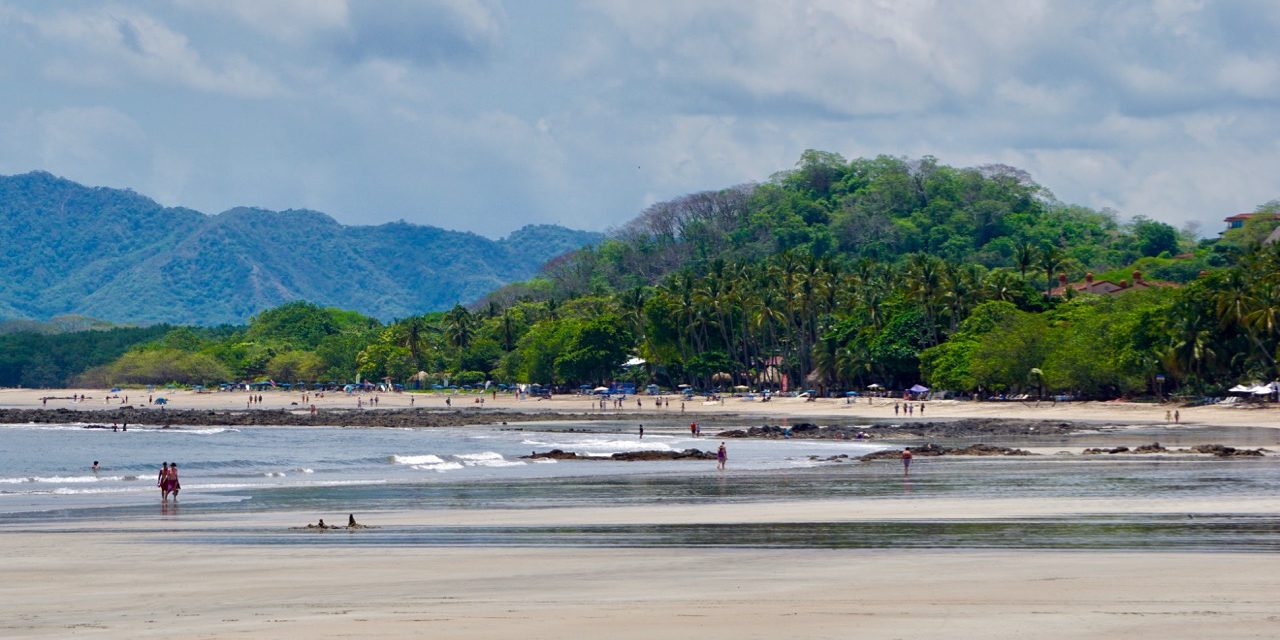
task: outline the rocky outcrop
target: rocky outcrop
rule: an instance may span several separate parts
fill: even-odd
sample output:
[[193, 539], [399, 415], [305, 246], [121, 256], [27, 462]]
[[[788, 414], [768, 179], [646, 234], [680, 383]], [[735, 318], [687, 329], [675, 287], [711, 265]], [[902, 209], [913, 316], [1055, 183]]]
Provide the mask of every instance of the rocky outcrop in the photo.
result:
[[[373, 409], [320, 409], [314, 416], [302, 409], [205, 410], [123, 406], [124, 407], [83, 410], [63, 408], [49, 409], [0, 409], [0, 424], [69, 424], [84, 423], [87, 428], [111, 428], [105, 424], [114, 422], [147, 428], [170, 425], [176, 428], [182, 426], [305, 426], [310, 425], [380, 427], [444, 427], [486, 424], [499, 424], [550, 421], [583, 421], [616, 420], [619, 416], [609, 413], [522, 412], [482, 409], [478, 407], [455, 408]], [[631, 414], [629, 418], [644, 417], [648, 414]]]
[[1189, 448], [1173, 449], [1167, 448], [1156, 442], [1147, 445], [1143, 445], [1133, 448], [1122, 446], [1111, 448], [1088, 448], [1081, 452], [1086, 455], [1115, 454], [1209, 454], [1219, 457], [1227, 458], [1232, 457], [1262, 457], [1267, 449], [1240, 449], [1219, 444], [1213, 444], [1197, 445]]
[[[1028, 456], [1033, 454], [1027, 450], [983, 444], [977, 444], [955, 448], [942, 446], [935, 443], [929, 443], [924, 445], [909, 447], [914, 457], [963, 456]], [[870, 461], [882, 459], [902, 459], [902, 450], [890, 449], [875, 452], [859, 457], [860, 461]]]
[[752, 438], [779, 439], [789, 437], [799, 439], [823, 439], [860, 440], [894, 438], [946, 438], [984, 436], [992, 437], [1038, 435], [1062, 435], [1086, 428], [1097, 428], [1064, 421], [1038, 421], [976, 418], [939, 421], [910, 421], [847, 426], [835, 425], [821, 426], [809, 423], [799, 423], [791, 426], [775, 425], [764, 425], [721, 432], [715, 437], [728, 438]]

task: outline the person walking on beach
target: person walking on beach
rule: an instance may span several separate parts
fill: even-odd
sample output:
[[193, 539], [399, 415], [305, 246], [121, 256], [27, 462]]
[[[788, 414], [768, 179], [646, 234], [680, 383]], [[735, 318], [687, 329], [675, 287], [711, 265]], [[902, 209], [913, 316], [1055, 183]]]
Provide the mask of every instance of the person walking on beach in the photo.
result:
[[1173, 415], [1175, 424], [1179, 424], [1180, 422], [1180, 414], [1179, 410], [1174, 410], [1174, 414]]
[[727, 458], [727, 451], [725, 443], [721, 441], [717, 453], [717, 469], [720, 471], [724, 471], [726, 466]]
[[895, 402], [894, 407], [894, 411], [896, 417], [897, 415], [898, 417], [900, 408], [899, 403]]
[[639, 439], [643, 439], [644, 435], [644, 428], [642, 424], [641, 424], [638, 429], [639, 435]]
[[181, 488], [178, 475], [178, 471], [176, 463], [170, 463], [169, 470], [169, 478], [170, 482], [169, 487], [170, 492], [176, 502], [178, 494]]
[[157, 486], [161, 489], [162, 495], [162, 501], [167, 501], [169, 492], [167, 484], [168, 472], [168, 462], [162, 462], [162, 467], [158, 474], [157, 481]]
[[904, 477], [909, 476], [909, 470], [912, 458], [912, 454], [909, 447], [904, 449], [901, 456], [904, 469]]

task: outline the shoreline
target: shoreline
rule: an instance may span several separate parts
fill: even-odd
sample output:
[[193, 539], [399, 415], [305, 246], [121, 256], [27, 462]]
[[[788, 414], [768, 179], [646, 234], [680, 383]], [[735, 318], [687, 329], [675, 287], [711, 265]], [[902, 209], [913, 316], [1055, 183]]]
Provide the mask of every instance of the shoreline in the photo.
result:
[[[1083, 425], [1146, 425], [1280, 428], [1280, 404], [1183, 406], [1176, 403], [1154, 404], [1122, 402], [983, 402], [948, 400], [924, 401], [925, 410], [910, 416], [895, 415], [894, 405], [903, 401], [880, 397], [851, 403], [838, 399], [777, 398], [768, 403], [732, 397], [720, 402], [684, 401], [677, 396], [630, 396], [617, 408], [609, 402], [602, 410], [597, 396], [559, 395], [549, 400], [518, 399], [509, 394], [483, 396], [485, 403], [477, 403], [480, 394], [401, 393], [354, 395], [330, 392], [321, 397], [310, 395], [305, 405], [299, 392], [263, 391], [261, 404], [246, 405], [249, 394], [242, 392], [196, 392], [184, 390], [160, 390], [149, 395], [167, 399], [167, 408], [146, 404], [146, 391], [129, 390], [113, 393], [100, 389], [0, 389], [0, 409], [11, 418], [0, 422], [12, 423], [24, 414], [11, 412], [22, 410], [52, 411], [65, 410], [89, 417], [75, 422], [97, 422], [132, 405], [141, 423], [164, 424], [154, 416], [182, 411], [257, 414], [256, 418], [239, 418], [227, 426], [269, 423], [266, 416], [291, 414], [287, 424], [320, 424], [305, 419], [313, 403], [318, 413], [334, 416], [327, 424], [342, 424], [343, 418], [354, 426], [380, 420], [361, 416], [393, 411], [411, 411], [427, 423], [422, 426], [512, 422], [628, 420], [643, 421], [671, 420], [744, 426], [810, 423], [847, 425], [936, 423], [964, 419], [1017, 420], [1036, 422], [1067, 422]], [[370, 408], [366, 401], [376, 395], [379, 404]], [[73, 402], [68, 397], [85, 395], [84, 402]], [[657, 398], [666, 398], [665, 407], [656, 406]], [[1176, 424], [1171, 417], [1175, 411], [1180, 415]], [[393, 426], [414, 426], [403, 421]], [[43, 403], [49, 395], [58, 398]]]

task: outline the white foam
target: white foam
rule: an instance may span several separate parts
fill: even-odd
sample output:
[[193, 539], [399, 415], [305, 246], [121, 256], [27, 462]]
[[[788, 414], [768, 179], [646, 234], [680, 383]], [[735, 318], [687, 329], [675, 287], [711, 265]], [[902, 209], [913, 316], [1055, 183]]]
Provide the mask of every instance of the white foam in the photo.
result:
[[471, 454], [457, 454], [452, 457], [462, 461], [464, 465], [471, 466], [499, 467], [518, 466], [522, 466], [526, 463], [519, 461], [507, 460], [502, 454], [494, 452], [483, 452]]
[[91, 483], [103, 481], [120, 481], [126, 479], [124, 476], [50, 476], [46, 477], [38, 476], [33, 476], [29, 477], [20, 477], [0, 478], [0, 484], [41, 483], [57, 483], [62, 484], [85, 483]]
[[391, 462], [396, 464], [419, 465], [428, 465], [444, 463], [443, 459], [435, 455], [428, 454], [426, 455], [408, 455], [404, 456], [396, 455], [391, 456]]
[[556, 459], [548, 458], [536, 458], [531, 461], [536, 464], [554, 464], [558, 462]]
[[238, 433], [239, 429], [229, 428], [206, 428], [202, 429], [189, 430], [185, 429], [179, 430], [180, 433], [184, 433], [202, 435], [210, 435], [227, 432], [234, 432]]
[[90, 488], [80, 489], [63, 487], [59, 487], [47, 492], [56, 495], [71, 495], [94, 494], [136, 493], [151, 490], [148, 488]]
[[314, 473], [314, 470], [309, 468], [302, 468], [301, 467], [292, 469], [294, 472], [306, 474], [310, 474]]
[[462, 464], [457, 462], [449, 462], [441, 461], [440, 463], [430, 464], [420, 464], [414, 465], [410, 468], [417, 470], [443, 472], [451, 470], [455, 470], [464, 468]]
[[595, 438], [585, 438], [580, 440], [567, 442], [545, 442], [533, 440], [523, 440], [523, 444], [527, 445], [587, 453], [588, 455], [609, 454], [621, 452], [640, 451], [673, 451], [672, 447], [665, 443], [646, 440], [626, 440]]
[[266, 477], [284, 477], [287, 475], [283, 472], [264, 472], [262, 475]]

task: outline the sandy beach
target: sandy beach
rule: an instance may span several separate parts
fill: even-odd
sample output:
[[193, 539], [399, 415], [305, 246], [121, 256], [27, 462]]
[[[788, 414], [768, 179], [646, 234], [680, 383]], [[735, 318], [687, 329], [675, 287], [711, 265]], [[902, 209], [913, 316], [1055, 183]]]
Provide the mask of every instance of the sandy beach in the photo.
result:
[[[314, 396], [304, 405], [301, 394], [279, 391], [263, 392], [261, 404], [247, 405], [248, 392], [196, 392], [185, 390], [160, 390], [149, 394], [144, 390], [124, 390], [115, 394], [102, 389], [62, 389], [54, 390], [0, 389], [0, 408], [102, 410], [119, 408], [125, 395], [129, 405], [146, 406], [148, 397], [166, 397], [168, 408], [206, 410], [284, 409], [303, 412], [313, 403], [320, 409], [347, 409], [376, 410], [416, 408], [443, 409], [477, 409], [535, 413], [605, 414], [624, 418], [629, 415], [694, 416], [739, 416], [745, 419], [794, 420], [827, 420], [854, 423], [860, 420], [916, 420], [962, 418], [1087, 421], [1120, 424], [1165, 424], [1167, 412], [1178, 411], [1180, 424], [1280, 428], [1280, 404], [1184, 406], [1175, 403], [1087, 402], [979, 402], [948, 400], [924, 402], [926, 409], [909, 417], [894, 415], [895, 400], [886, 398], [860, 399], [848, 404], [842, 399], [775, 398], [769, 402], [732, 397], [713, 402], [702, 400], [684, 401], [678, 396], [665, 396], [670, 405], [659, 409], [651, 396], [630, 396], [620, 409], [599, 409], [598, 396], [558, 395], [549, 400], [530, 399], [518, 400], [511, 394], [490, 395], [429, 393], [401, 393], [377, 394], [377, 406], [366, 404], [373, 394], [358, 396], [337, 392]], [[71, 401], [71, 397], [86, 396], [84, 401]], [[474, 401], [482, 396], [485, 401], [482, 406]]]
[[[109, 508], [90, 516], [0, 518], [0, 539], [6, 558], [0, 588], [0, 638], [281, 638], [778, 638], [1248, 638], [1280, 636], [1280, 555], [1241, 548], [1029, 548], [975, 545], [940, 548], [800, 548], [733, 536], [698, 546], [626, 544], [578, 545], [572, 536], [583, 527], [701, 528], [728, 536], [766, 535], [772, 526], [804, 529], [846, 525], [929, 527], [949, 523], [1116, 523], [1224, 521], [1271, 527], [1280, 511], [1280, 496], [1270, 493], [1147, 495], [1118, 488], [1123, 497], [984, 493], [956, 496], [928, 474], [914, 486], [901, 480], [891, 463], [883, 463], [893, 491], [864, 499], [794, 498], [766, 501], [706, 500], [527, 508], [440, 508], [374, 510], [355, 514], [372, 530], [312, 532], [298, 528], [319, 518], [342, 525], [347, 513], [310, 509], [221, 512], [184, 504], [181, 511], [131, 509], [117, 518]], [[899, 419], [996, 418], [1160, 425], [1174, 408], [1188, 426], [1280, 427], [1280, 410], [1113, 403], [981, 403], [927, 402], [925, 416]], [[893, 419], [892, 401], [781, 400], [765, 403], [728, 399], [723, 403], [686, 402], [684, 415], [730, 423], [841, 422]], [[101, 390], [0, 390], [0, 408], [106, 410], [121, 406]], [[595, 401], [577, 397], [519, 401], [501, 394], [484, 408], [555, 415], [599, 412]], [[169, 408], [243, 412], [248, 394], [165, 391]], [[560, 530], [551, 544], [515, 539], [475, 543], [469, 531]], [[266, 392], [257, 408], [305, 411], [299, 394]], [[663, 411], [641, 396], [642, 406], [608, 410], [609, 415], [680, 415], [678, 397]], [[356, 409], [354, 396], [331, 394], [314, 400], [320, 409]], [[381, 394], [375, 411], [410, 407], [408, 394]], [[460, 542], [415, 542], [415, 534], [456, 531]], [[445, 408], [443, 395], [414, 395], [413, 408]], [[470, 396], [453, 396], [453, 409], [479, 408]], [[1273, 474], [1271, 456], [1247, 464]], [[129, 390], [129, 404], [144, 404], [147, 393]], [[1059, 447], [1036, 449], [1051, 457]]]
[[[260, 638], [298, 637], [601, 638], [1026, 638], [1254, 638], [1280, 635], [1280, 558], [1272, 554], [1035, 551], [710, 549], [446, 548], [316, 546], [240, 546], [199, 542], [201, 530], [276, 530], [299, 524], [275, 514], [232, 521], [221, 518], [99, 524], [68, 531], [53, 525], [3, 530], [7, 579], [0, 583], [0, 633], [13, 638], [103, 637]], [[561, 510], [536, 515], [541, 523], [658, 522], [710, 522], [762, 517], [758, 508], [738, 506], [705, 510], [661, 507]], [[842, 517], [871, 519], [903, 516], [901, 504], [839, 505], [819, 501], [792, 504], [763, 517], [801, 522]], [[371, 513], [363, 519], [385, 526], [414, 522], [526, 523], [527, 512], [437, 513]], [[955, 517], [1063, 511], [1054, 507], [1015, 502], [951, 504], [921, 500], [914, 508]], [[1215, 504], [1147, 506], [1211, 511]], [[1125, 509], [1133, 506], [1092, 504], [1066, 508]], [[1273, 499], [1250, 508], [1275, 510]], [[366, 535], [338, 531], [323, 535]]]

